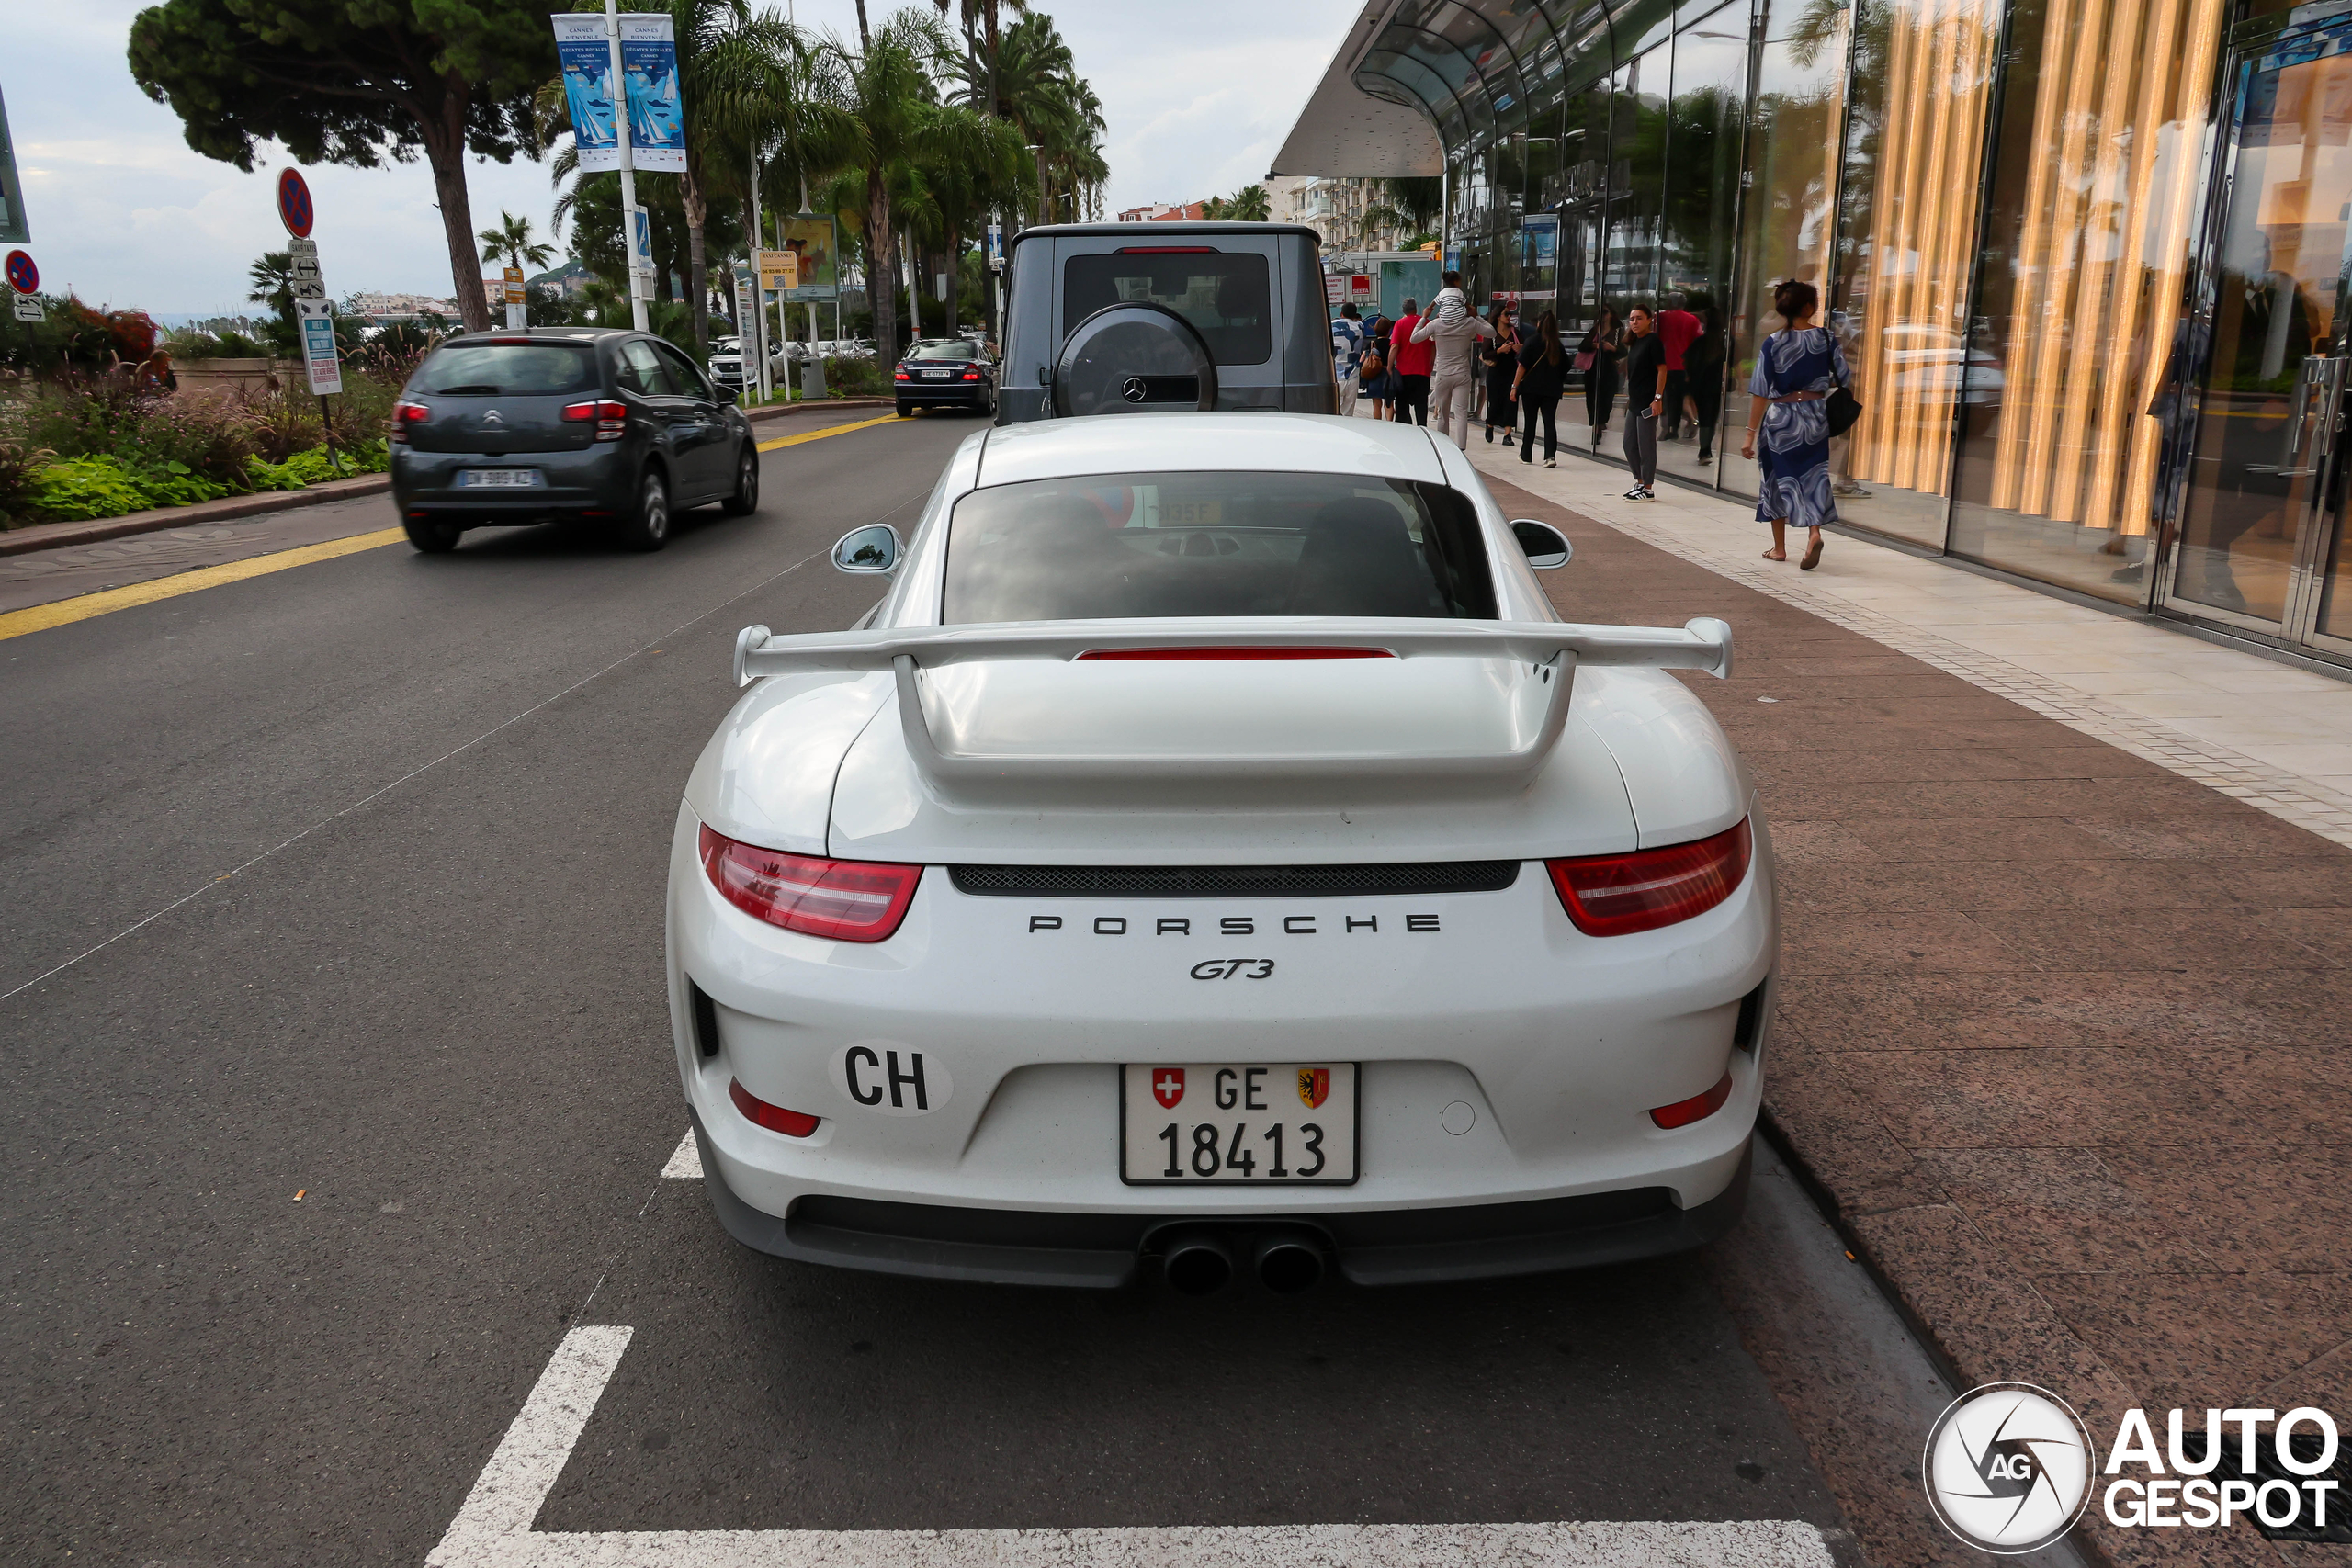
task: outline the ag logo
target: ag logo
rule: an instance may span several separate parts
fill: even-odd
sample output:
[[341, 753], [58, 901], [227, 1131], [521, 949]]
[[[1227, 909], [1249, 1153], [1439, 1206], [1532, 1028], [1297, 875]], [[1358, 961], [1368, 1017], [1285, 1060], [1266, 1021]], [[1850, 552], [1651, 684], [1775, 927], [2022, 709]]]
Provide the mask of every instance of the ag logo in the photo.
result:
[[1329, 1067], [1303, 1067], [1298, 1070], [1298, 1096], [1305, 1107], [1310, 1111], [1319, 1109], [1329, 1096], [1330, 1086], [1330, 1073]]
[[2093, 1461], [2086, 1430], [2071, 1408], [2048, 1391], [2024, 1382], [1984, 1384], [1959, 1398], [1939, 1418], [1928, 1436], [1923, 1459], [1923, 1477], [1929, 1503], [1938, 1519], [1963, 1542], [1991, 1554], [2010, 1555], [2033, 1551], [2062, 1537], [2080, 1517], [2088, 1499]]
[[1162, 1067], [1154, 1071], [1152, 1077], [1152, 1089], [1155, 1099], [1164, 1109], [1172, 1110], [1182, 1101], [1185, 1091], [1185, 1070], [1181, 1067]]
[[1147, 399], [1148, 388], [1140, 376], [1128, 376], [1121, 384], [1120, 394], [1124, 400], [1133, 403], [1141, 403]]

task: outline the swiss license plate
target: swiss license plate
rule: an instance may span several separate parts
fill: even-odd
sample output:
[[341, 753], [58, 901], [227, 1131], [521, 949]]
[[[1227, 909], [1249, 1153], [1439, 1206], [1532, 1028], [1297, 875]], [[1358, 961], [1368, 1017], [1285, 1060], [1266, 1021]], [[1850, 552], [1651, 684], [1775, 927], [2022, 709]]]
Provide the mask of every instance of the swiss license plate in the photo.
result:
[[1253, 1185], [1350, 1184], [1358, 1179], [1358, 1066], [1353, 1063], [1189, 1064], [1125, 1065], [1122, 1099], [1122, 1179], [1129, 1184]]
[[925, 379], [946, 379], [953, 373], [944, 369], [933, 369], [922, 372]]
[[469, 469], [461, 471], [461, 487], [466, 488], [530, 488], [537, 484], [538, 477], [535, 469]]

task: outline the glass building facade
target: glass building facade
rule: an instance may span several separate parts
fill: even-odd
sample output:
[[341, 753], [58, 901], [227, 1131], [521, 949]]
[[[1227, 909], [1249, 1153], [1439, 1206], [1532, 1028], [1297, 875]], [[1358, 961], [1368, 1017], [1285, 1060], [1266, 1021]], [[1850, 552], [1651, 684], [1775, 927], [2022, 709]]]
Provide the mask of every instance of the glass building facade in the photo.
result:
[[[1367, 167], [1276, 172], [1445, 175], [1444, 243], [1478, 301], [1512, 297], [1578, 336], [1601, 310], [1680, 300], [1718, 333], [1724, 355], [1693, 392], [1718, 426], [1707, 462], [1689, 437], [1661, 450], [1661, 469], [1684, 481], [1752, 496], [1758, 474], [1739, 455], [1747, 381], [1781, 279], [1815, 284], [1865, 412], [1831, 453], [1838, 509], [1846, 524], [2082, 595], [2194, 619], [2338, 662], [2352, 661], [2352, 552], [2343, 547], [2346, 287], [2352, 283], [2352, 5], [2242, 0], [1400, 0], [1368, 8], [1292, 140], [1321, 117], [1319, 155], [1346, 157], [1344, 117], [1363, 106]], [[1396, 109], [1420, 116], [1435, 145], [1400, 162]], [[1563, 439], [1593, 449], [1583, 396], [1562, 402]], [[1613, 461], [1621, 406], [1597, 455]]]

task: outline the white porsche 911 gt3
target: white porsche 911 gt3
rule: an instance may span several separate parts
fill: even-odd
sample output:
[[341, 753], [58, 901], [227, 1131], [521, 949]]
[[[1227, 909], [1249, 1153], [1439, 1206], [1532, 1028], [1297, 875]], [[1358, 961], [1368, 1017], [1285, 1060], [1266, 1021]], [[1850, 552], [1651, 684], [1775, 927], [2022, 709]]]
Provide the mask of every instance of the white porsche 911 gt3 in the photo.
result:
[[1507, 521], [1460, 451], [1416, 426], [1301, 415], [1175, 413], [1043, 422], [980, 431], [959, 447], [909, 540], [876, 525], [842, 539], [835, 564], [894, 577], [878, 608], [852, 632], [738, 638], [739, 703], [694, 766], [676, 824], [666, 916], [675, 1047], [708, 1190], [725, 1228], [748, 1247], [808, 1262], [970, 1280], [1116, 1288], [1155, 1265], [1178, 1290], [1210, 1291], [1246, 1269], [1274, 1289], [1303, 1289], [1329, 1269], [1360, 1284], [1468, 1279], [1608, 1262], [1697, 1246], [1733, 1224], [1743, 1207], [1778, 948], [1770, 849], [1743, 768], [1705, 706], [1660, 666], [1728, 672], [1730, 628], [1707, 618], [1673, 630], [1560, 622], [1531, 569], [1564, 565], [1570, 544], [1545, 524]]

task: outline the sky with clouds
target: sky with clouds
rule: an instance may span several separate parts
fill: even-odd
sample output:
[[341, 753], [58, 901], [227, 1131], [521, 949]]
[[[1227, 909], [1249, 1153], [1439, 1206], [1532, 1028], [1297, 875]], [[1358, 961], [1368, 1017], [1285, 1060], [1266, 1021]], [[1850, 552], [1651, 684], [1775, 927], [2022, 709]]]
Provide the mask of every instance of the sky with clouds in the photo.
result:
[[[270, 196], [277, 149], [261, 149], [252, 175], [189, 151], [175, 116], [138, 91], [124, 62], [133, 0], [22, 0], [11, 6], [0, 72], [44, 288], [74, 291], [91, 302], [176, 315], [243, 312], [251, 260], [284, 241]], [[1049, 10], [1104, 105], [1110, 179], [1106, 209], [1227, 193], [1261, 177], [1361, 0], [1189, 0], [1176, 7], [1122, 0], [1067, 0]], [[447, 253], [428, 171], [421, 162], [373, 170], [312, 169], [322, 270], [334, 294], [365, 289], [447, 295], [451, 286]], [[491, 226], [503, 208], [545, 224], [556, 193], [544, 164], [473, 164], [469, 187], [476, 229]], [[798, 22], [855, 39], [854, 0], [791, 0]], [[888, 0], [868, 0], [877, 17]]]

